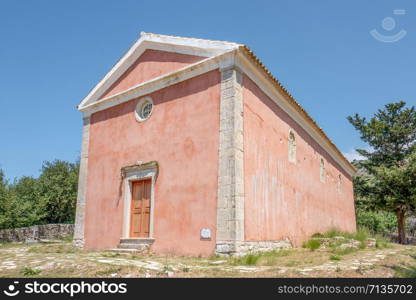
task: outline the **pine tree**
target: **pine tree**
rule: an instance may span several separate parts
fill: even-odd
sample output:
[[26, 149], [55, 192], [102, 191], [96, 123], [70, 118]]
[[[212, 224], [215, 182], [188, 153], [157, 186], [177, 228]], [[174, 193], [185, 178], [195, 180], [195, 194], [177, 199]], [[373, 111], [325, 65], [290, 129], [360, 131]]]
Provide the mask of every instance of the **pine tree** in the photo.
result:
[[369, 121], [357, 114], [348, 117], [349, 122], [360, 132], [362, 140], [367, 143], [371, 150], [357, 149], [360, 154], [365, 158], [357, 163], [359, 168], [363, 170], [364, 174], [355, 179], [356, 192], [367, 197], [369, 207], [394, 212], [397, 218], [399, 243], [405, 243], [406, 239], [405, 232], [405, 221], [407, 216], [416, 209], [416, 112], [414, 106], [406, 108], [406, 103], [402, 101], [385, 105], [384, 109], [380, 109]]

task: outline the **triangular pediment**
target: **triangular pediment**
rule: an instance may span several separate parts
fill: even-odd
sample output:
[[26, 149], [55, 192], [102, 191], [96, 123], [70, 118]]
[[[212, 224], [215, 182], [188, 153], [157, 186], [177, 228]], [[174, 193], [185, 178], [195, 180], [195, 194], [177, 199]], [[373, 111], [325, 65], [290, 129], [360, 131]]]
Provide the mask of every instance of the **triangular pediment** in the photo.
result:
[[141, 33], [140, 38], [89, 93], [82, 101], [78, 107], [80, 109], [102, 99], [121, 93], [138, 85], [163, 75], [180, 69], [186, 66], [237, 48], [241, 45], [235, 43], [207, 40], [203, 39], [187, 38], [154, 34], [150, 33]]
[[112, 85], [99, 99], [114, 95], [118, 93], [122, 92], [139, 84], [176, 70], [188, 65], [205, 59], [207, 57], [157, 50], [151, 49], [147, 49], [137, 59]]

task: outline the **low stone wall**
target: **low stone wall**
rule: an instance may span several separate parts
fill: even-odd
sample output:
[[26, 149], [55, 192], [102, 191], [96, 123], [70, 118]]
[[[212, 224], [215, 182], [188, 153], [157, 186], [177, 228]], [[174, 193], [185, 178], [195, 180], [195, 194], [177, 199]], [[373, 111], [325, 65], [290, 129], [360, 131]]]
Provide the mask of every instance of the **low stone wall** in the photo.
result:
[[69, 236], [73, 236], [74, 230], [74, 224], [47, 224], [45, 225], [36, 225], [28, 227], [19, 228], [11, 229], [6, 229], [0, 230], [0, 242], [16, 242], [35, 241], [41, 239], [52, 239], [63, 238]]

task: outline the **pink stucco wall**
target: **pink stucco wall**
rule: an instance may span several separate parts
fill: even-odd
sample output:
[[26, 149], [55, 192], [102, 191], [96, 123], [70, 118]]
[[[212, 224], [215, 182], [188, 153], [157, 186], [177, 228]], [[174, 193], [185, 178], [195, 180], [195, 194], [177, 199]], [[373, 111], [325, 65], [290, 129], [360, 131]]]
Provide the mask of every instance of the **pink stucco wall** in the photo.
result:
[[102, 96], [103, 97], [114, 95], [136, 85], [170, 72], [180, 69], [180, 68], [204, 59], [205, 57], [182, 54], [178, 53], [147, 49], [129, 68]]
[[[265, 240], [277, 240], [287, 237], [297, 246], [315, 232], [324, 232], [333, 227], [348, 231], [355, 231], [355, 218], [352, 182], [350, 176], [343, 171], [316, 142], [279, 107], [258, 88], [248, 77], [244, 76], [243, 82], [244, 114], [244, 156], [245, 188], [245, 234], [246, 240], [254, 241]], [[296, 136], [297, 150], [297, 160], [296, 164], [288, 162], [288, 139], [290, 127], [294, 130]], [[320, 181], [320, 159], [321, 155], [325, 159], [327, 176], [325, 184]], [[341, 174], [343, 181], [341, 193], [337, 191], [338, 174]]]
[[[138, 99], [92, 114], [91, 121], [88, 166], [87, 193], [85, 225], [86, 249], [101, 249], [117, 247], [122, 233], [124, 191], [120, 190], [121, 184], [120, 171], [122, 167], [134, 164], [139, 160], [145, 162], [155, 160], [159, 162], [159, 173], [155, 186], [154, 229], [154, 243], [151, 250], [157, 253], [170, 253], [194, 255], [210, 255], [214, 253], [215, 245], [216, 210], [218, 165], [220, 73], [216, 70], [155, 92], [150, 95], [154, 102], [154, 109], [150, 118], [141, 124], [135, 120], [134, 110]], [[201, 228], [210, 228], [213, 235], [210, 241], [200, 241], [200, 232]]]

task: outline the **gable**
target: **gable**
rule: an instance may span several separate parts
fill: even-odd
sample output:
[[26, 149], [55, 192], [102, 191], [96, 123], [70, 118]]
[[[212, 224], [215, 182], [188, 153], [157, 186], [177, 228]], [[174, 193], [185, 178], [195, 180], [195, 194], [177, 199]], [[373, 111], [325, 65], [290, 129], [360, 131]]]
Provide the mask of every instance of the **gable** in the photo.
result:
[[[102, 100], [115, 97], [126, 90], [134, 87], [175, 72], [199, 63], [211, 58], [215, 58], [232, 51], [238, 49], [241, 45], [234, 43], [191, 38], [187, 38], [146, 33], [142, 32], [140, 37], [88, 94], [81, 102], [78, 106], [78, 110], [84, 110], [94, 106]], [[142, 68], [146, 70], [145, 74], [141, 72]], [[158, 70], [156, 64], [159, 64], [160, 69]]]
[[109, 89], [108, 88], [100, 98], [104, 98], [119, 93], [137, 85], [157, 77], [177, 70], [188, 65], [205, 59], [206, 57], [158, 50], [150, 49], [146, 49], [143, 53], [112, 85]]

